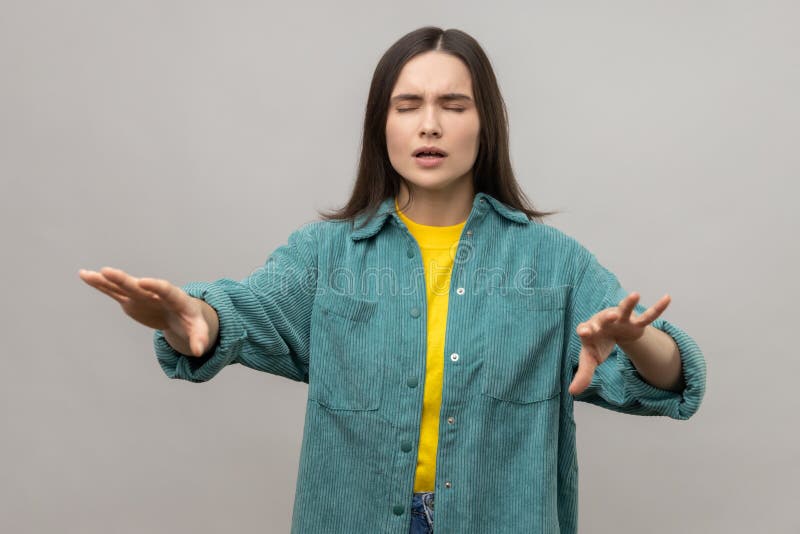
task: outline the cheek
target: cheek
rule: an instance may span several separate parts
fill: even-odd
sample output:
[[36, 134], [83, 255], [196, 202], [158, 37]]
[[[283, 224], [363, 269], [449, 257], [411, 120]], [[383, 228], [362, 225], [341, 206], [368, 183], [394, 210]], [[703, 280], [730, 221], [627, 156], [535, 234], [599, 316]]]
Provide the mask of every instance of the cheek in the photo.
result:
[[474, 150], [476, 154], [480, 144], [480, 133], [481, 135], [480, 127], [478, 123], [476, 123], [473, 130], [472, 135], [471, 141], [473, 145]]
[[387, 123], [385, 131], [385, 135], [388, 147], [391, 149], [393, 145], [397, 143], [397, 138], [398, 136], [397, 131], [397, 127], [390, 119]]
[[403, 153], [407, 149], [408, 143], [407, 135], [401, 126], [395, 122], [391, 120], [387, 122], [385, 133], [387, 148], [390, 156], [397, 156]]
[[480, 131], [476, 123], [473, 123], [466, 125], [459, 131], [458, 139], [458, 143], [464, 150], [477, 151], [480, 141]]

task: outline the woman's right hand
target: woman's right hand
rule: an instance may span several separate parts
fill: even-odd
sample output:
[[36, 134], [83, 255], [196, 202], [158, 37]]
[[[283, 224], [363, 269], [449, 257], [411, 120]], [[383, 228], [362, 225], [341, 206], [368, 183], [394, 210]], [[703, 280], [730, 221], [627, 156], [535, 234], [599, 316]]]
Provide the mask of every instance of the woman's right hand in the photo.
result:
[[118, 269], [104, 267], [98, 272], [81, 269], [78, 274], [84, 282], [102, 292], [118, 302], [125, 313], [138, 322], [151, 328], [163, 330], [168, 342], [178, 351], [188, 355], [201, 356], [208, 350], [211, 344], [209, 338], [210, 329], [208, 321], [203, 312], [203, 302], [199, 299], [189, 296], [185, 291], [163, 279], [147, 278], [136, 278]]

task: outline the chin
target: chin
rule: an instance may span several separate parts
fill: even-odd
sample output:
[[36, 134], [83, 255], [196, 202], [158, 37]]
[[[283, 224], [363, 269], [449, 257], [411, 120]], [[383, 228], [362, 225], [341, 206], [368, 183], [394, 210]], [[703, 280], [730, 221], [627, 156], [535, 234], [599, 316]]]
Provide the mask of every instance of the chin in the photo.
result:
[[406, 179], [408, 183], [414, 187], [419, 189], [436, 190], [441, 190], [445, 189], [453, 184], [453, 180], [446, 180], [424, 179], [416, 179], [410, 180]]
[[443, 176], [434, 172], [430, 172], [428, 175], [420, 176], [415, 172], [409, 179], [409, 175], [401, 175], [411, 186], [422, 189], [435, 190], [443, 190], [451, 187], [459, 181], [462, 177]]

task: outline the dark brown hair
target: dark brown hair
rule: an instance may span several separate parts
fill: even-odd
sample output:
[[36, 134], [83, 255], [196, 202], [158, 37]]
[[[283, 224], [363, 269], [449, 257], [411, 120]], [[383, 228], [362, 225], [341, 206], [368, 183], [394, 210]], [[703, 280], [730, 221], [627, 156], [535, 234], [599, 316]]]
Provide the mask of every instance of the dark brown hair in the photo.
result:
[[509, 155], [507, 110], [489, 60], [477, 41], [466, 33], [456, 29], [444, 30], [438, 27], [426, 26], [406, 34], [393, 44], [380, 59], [373, 74], [365, 112], [361, 152], [357, 175], [351, 196], [346, 205], [338, 210], [320, 214], [324, 220], [353, 219], [363, 213], [371, 217], [385, 198], [399, 194], [402, 178], [391, 165], [388, 154], [385, 131], [391, 93], [404, 65], [415, 56], [433, 50], [448, 53], [462, 60], [470, 71], [476, 106], [478, 110], [481, 127], [478, 153], [473, 168], [473, 184], [475, 193], [483, 191], [509, 206], [525, 213], [529, 219], [539, 220], [556, 212], [536, 211], [521, 189], [514, 175]]

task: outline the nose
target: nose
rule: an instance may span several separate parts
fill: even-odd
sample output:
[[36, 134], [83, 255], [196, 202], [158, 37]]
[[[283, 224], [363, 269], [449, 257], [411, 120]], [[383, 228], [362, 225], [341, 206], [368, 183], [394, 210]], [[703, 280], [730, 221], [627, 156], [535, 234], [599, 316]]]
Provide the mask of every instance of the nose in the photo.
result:
[[424, 138], [429, 136], [436, 137], [441, 137], [441, 132], [439, 128], [435, 126], [424, 126], [421, 131]]
[[434, 109], [430, 109], [425, 113], [421, 129], [421, 134], [425, 137], [431, 136], [436, 137], [441, 136], [441, 128], [438, 121], [437, 115]]

